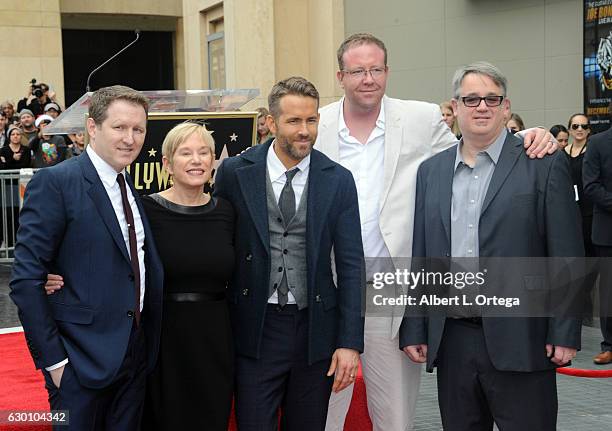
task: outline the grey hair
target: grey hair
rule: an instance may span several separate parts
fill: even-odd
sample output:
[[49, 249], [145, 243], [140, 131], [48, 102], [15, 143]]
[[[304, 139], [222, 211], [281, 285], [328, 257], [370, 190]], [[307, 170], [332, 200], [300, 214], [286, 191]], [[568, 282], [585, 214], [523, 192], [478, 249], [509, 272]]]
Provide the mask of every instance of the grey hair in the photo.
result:
[[453, 97], [457, 100], [460, 96], [460, 89], [463, 79], [469, 74], [477, 74], [489, 77], [495, 84], [501, 88], [502, 92], [502, 96], [506, 97], [507, 91], [507, 78], [502, 74], [501, 70], [492, 64], [484, 61], [479, 61], [460, 68], [455, 72], [452, 81]]

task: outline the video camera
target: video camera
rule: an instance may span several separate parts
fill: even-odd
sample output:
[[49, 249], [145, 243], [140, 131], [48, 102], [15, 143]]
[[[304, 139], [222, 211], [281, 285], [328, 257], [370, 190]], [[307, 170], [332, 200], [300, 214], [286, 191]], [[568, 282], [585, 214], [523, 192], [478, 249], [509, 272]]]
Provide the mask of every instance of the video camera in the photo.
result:
[[38, 98], [42, 97], [44, 93], [44, 92], [41, 85], [40, 84], [36, 84], [37, 80], [34, 78], [30, 81], [32, 89], [32, 94]]

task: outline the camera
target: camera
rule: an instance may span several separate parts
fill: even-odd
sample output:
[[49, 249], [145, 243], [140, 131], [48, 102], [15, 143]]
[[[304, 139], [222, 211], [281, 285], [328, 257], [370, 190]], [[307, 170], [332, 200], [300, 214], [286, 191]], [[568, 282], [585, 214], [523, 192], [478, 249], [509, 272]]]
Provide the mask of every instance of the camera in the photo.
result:
[[43, 91], [42, 87], [40, 84], [36, 84], [37, 80], [34, 78], [30, 81], [32, 89], [32, 94], [37, 97], [39, 98], [42, 97], [44, 92]]

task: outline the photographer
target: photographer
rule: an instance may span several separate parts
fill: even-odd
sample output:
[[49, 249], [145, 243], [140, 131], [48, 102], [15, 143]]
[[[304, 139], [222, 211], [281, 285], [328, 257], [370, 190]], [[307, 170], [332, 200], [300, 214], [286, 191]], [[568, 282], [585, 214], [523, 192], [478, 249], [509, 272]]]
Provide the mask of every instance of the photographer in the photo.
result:
[[49, 86], [44, 83], [37, 84], [36, 79], [32, 79], [29, 85], [27, 96], [18, 102], [18, 111], [21, 112], [24, 108], [32, 111], [35, 117], [43, 114], [45, 105], [52, 102], [53, 94], [49, 94]]

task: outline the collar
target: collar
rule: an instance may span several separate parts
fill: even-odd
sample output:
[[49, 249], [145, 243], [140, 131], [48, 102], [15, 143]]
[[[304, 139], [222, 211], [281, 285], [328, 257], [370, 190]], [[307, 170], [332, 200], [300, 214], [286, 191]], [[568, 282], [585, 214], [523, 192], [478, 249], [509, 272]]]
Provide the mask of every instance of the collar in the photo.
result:
[[[507, 131], [504, 127], [501, 132], [492, 144], [480, 153], [484, 153], [488, 155], [495, 165], [497, 164], [505, 141], [507, 136]], [[467, 165], [464, 161], [461, 153], [461, 149], [464, 143], [462, 138], [457, 146], [454, 168], [456, 170], [459, 164], [462, 163]]]
[[[343, 108], [345, 99], [344, 95], [340, 101], [339, 117], [338, 122], [338, 132], [341, 137], [345, 139], [350, 136], [350, 132], [347, 125], [346, 125], [343, 113]], [[381, 101], [381, 106], [379, 114], [376, 121], [376, 127], [385, 132], [385, 116], [384, 97]]]
[[[285, 177], [285, 173], [287, 170], [276, 154], [274, 150], [274, 146], [276, 142], [276, 138], [270, 145], [268, 149], [267, 158], [267, 168], [271, 183]], [[300, 170], [300, 172], [304, 173], [308, 170], [310, 163], [311, 153], [303, 159], [294, 167], [289, 170], [296, 169], [296, 168]]]
[[[85, 150], [89, 157], [102, 182], [106, 188], [112, 188], [117, 182], [117, 173], [114, 168], [100, 157], [95, 151], [91, 145], [88, 145]], [[121, 173], [125, 176], [125, 168]]]

